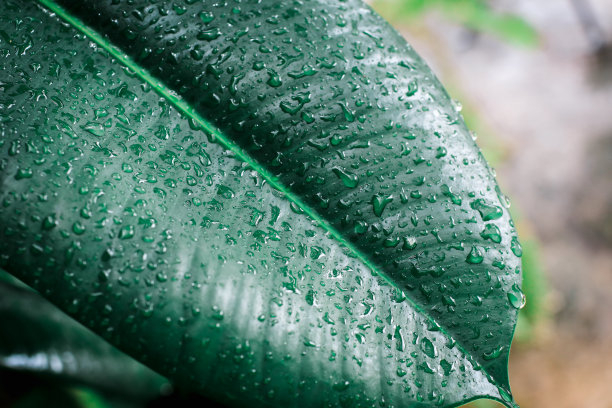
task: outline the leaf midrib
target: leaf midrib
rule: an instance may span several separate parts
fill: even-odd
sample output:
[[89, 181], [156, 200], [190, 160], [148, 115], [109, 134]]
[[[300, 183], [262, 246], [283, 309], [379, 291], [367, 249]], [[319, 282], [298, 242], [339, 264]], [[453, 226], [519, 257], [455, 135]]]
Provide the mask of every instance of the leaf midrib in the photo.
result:
[[[257, 172], [274, 188], [283, 194], [287, 199], [300, 207], [304, 212], [343, 246], [347, 248], [374, 274], [380, 277], [394, 288], [403, 292], [397, 283], [393, 280], [365, 254], [344, 237], [338, 230], [284, 185], [264, 167], [223, 134], [217, 127], [213, 125], [195, 110], [173, 90], [156, 78], [96, 31], [71, 14], [52, 0], [37, 0], [40, 3], [105, 50], [126, 67], [131, 70], [141, 79], [149, 84], [159, 94], [171, 102], [174, 107], [200, 125], [202, 130], [211, 134], [218, 142]], [[413, 301], [409, 296], [404, 297], [417, 312], [440, 328], [440, 332], [450, 339], [454, 340], [457, 347], [472, 364], [482, 367], [464, 347], [442, 326], [419, 305]], [[498, 384], [496, 380], [483, 368], [482, 371], [491, 384], [510, 392], [506, 386]], [[507, 402], [499, 400], [505, 404]]]

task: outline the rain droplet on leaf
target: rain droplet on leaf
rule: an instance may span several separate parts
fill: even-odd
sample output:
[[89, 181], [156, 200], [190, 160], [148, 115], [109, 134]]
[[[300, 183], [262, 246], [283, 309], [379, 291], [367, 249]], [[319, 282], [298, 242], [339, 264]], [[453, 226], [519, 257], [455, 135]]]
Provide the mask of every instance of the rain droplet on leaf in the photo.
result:
[[393, 196], [391, 195], [384, 195], [378, 194], [373, 196], [372, 200], [373, 210], [374, 214], [379, 217], [381, 216], [386, 206], [393, 200]]
[[348, 171], [342, 169], [338, 167], [334, 167], [332, 170], [336, 176], [340, 179], [345, 186], [349, 188], [354, 188], [358, 186], [359, 180], [357, 175]]
[[483, 199], [477, 199], [470, 204], [471, 208], [477, 210], [480, 214], [484, 222], [485, 221], [494, 220], [502, 217], [503, 211], [501, 207], [494, 205], [489, 204]]
[[479, 264], [483, 262], [484, 256], [482, 249], [476, 246], [472, 246], [471, 250], [466, 259], [466, 262], [472, 264]]
[[511, 250], [515, 256], [520, 257], [521, 257], [523, 253], [522, 248], [516, 236], [513, 236], [511, 242]]
[[513, 307], [517, 309], [521, 309], [525, 306], [526, 302], [526, 297], [518, 285], [514, 284], [511, 291], [507, 293], [508, 300]]

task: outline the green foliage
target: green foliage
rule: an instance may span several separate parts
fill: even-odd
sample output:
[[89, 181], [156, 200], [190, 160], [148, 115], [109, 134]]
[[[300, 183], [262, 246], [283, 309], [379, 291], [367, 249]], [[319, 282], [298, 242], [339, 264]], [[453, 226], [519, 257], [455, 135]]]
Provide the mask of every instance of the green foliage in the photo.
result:
[[438, 10], [446, 17], [476, 31], [493, 34], [503, 40], [520, 46], [533, 46], [537, 44], [538, 36], [534, 28], [523, 19], [515, 15], [500, 13], [496, 12], [490, 8], [486, 0], [376, 0], [373, 4], [374, 8], [391, 21], [398, 24], [420, 18], [426, 12], [432, 10]]
[[435, 76], [398, 33], [359, 1], [204, 5], [199, 2], [151, 5], [146, 0], [129, 2], [65, 1], [17, 2], [2, 0], [0, 43], [3, 99], [0, 107], [0, 266], [32, 287], [71, 316], [125, 352], [179, 384], [231, 406], [454, 406], [485, 396], [513, 406], [506, 365], [518, 311], [524, 304], [520, 265], [521, 252], [506, 200], [456, 109]]
[[[130, 400], [143, 401], [157, 396], [168, 381], [122, 353], [56, 308], [35, 292], [12, 284], [0, 282], [0, 320], [2, 324], [2, 335], [0, 339], [0, 368], [47, 377], [66, 385], [93, 387], [100, 391]], [[0, 275], [4, 280], [5, 273], [0, 270]], [[41, 398], [45, 393], [41, 386]]]

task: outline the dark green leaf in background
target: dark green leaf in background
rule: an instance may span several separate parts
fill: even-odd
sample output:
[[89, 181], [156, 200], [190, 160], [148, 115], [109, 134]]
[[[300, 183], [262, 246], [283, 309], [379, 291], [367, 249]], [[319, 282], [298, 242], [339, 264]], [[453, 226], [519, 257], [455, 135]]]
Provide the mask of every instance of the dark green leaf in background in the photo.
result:
[[507, 372], [508, 353], [518, 309], [525, 303], [520, 287], [520, 249], [504, 197], [456, 109], [427, 66], [389, 25], [359, 1], [172, 2], [110, 1], [20, 2], [2, 0], [0, 25], [0, 266], [18, 277], [114, 345], [182, 385], [233, 406], [454, 406], [482, 396], [511, 403]]
[[63, 383], [88, 386], [104, 392], [119, 396], [127, 400], [144, 401], [157, 397], [164, 387], [169, 387], [168, 381], [119, 351], [50, 304], [34, 291], [24, 289], [5, 282], [0, 283], [0, 367], [17, 372], [28, 372], [51, 378], [59, 378]]

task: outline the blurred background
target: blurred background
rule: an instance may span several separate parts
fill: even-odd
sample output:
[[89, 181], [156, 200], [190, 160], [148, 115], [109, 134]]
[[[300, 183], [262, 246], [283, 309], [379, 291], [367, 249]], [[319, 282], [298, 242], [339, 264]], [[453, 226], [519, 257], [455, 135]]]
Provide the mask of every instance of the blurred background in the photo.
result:
[[[524, 290], [527, 295], [527, 305], [521, 312], [511, 355], [510, 376], [513, 393], [522, 408], [568, 408], [573, 407], [612, 408], [612, 358], [612, 0], [374, 0], [369, 3], [399, 30], [430, 65], [454, 99], [460, 101], [467, 124], [478, 136], [477, 142], [496, 171], [501, 188], [513, 199], [512, 211], [523, 245]], [[477, 407], [496, 407], [495, 403], [485, 401], [472, 404]]]
[[[369, 0], [370, 5], [394, 25], [429, 64], [455, 100], [459, 101], [468, 126], [477, 134], [477, 142], [496, 172], [503, 191], [513, 199], [512, 211], [523, 246], [524, 291], [528, 301], [520, 315], [510, 360], [510, 379], [515, 398], [522, 408], [612, 408], [612, 394], [608, 390], [612, 383], [612, 0]], [[149, 397], [151, 388], [163, 393], [146, 406], [213, 406], [201, 397], [181, 394], [160, 377], [100, 342], [97, 356], [104, 354], [104, 370], [116, 367], [102, 386], [95, 375], [101, 367], [91, 366], [91, 379], [81, 371], [72, 379], [84, 386], [61, 387], [50, 377], [36, 375], [37, 361], [10, 360], [17, 370], [26, 363], [35, 369], [33, 374], [0, 369], [0, 406], [36, 407], [59, 401], [57, 407], [100, 408], [128, 406]], [[22, 310], [39, 311], [12, 323], [44, 327], [45, 322], [56, 320], [67, 326], [68, 343], [62, 345], [70, 352], [84, 344], [83, 350], [91, 349], [97, 338], [84, 339], [64, 316], [39, 303], [24, 287], [18, 296], [0, 291], [0, 319], [7, 319], [15, 306], [8, 299], [20, 299]], [[103, 388], [113, 390], [123, 380], [131, 383], [129, 393], [115, 401]], [[482, 400], [469, 405], [473, 408], [498, 407], [496, 403]], [[97, 392], [86, 386], [97, 383]], [[0, 282], [11, 278], [0, 275]]]

